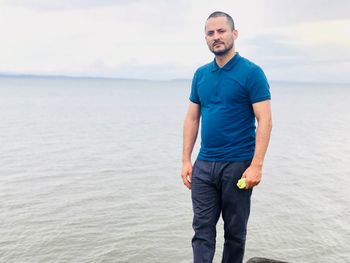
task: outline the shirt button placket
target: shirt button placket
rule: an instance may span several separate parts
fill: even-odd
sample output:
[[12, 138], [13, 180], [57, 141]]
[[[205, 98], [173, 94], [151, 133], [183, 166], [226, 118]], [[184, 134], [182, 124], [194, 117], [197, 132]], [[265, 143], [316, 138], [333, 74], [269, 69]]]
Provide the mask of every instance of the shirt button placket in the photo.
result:
[[221, 80], [222, 71], [220, 68], [217, 72], [217, 78], [215, 86], [215, 97], [218, 98], [219, 94], [219, 88]]

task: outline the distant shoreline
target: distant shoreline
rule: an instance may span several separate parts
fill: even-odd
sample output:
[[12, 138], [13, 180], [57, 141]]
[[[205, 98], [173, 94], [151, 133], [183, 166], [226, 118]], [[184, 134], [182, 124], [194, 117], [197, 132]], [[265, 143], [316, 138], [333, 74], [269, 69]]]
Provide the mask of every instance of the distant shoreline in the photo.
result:
[[[117, 81], [115, 80], [124, 81], [145, 81], [149, 82], [153, 81], [157, 82], [182, 81], [191, 81], [191, 79], [184, 78], [164, 79], [153, 79], [131, 78], [105, 77], [95, 76], [81, 76], [59, 75], [45, 75], [23, 74], [0, 74], [0, 79], [62, 79], [77, 80], [81, 79], [90, 80]], [[320, 82], [304, 81], [274, 80], [270, 80], [270, 83], [298, 84], [321, 85], [350, 85], [350, 82]]]
[[80, 76], [60, 75], [44, 75], [24, 74], [0, 74], [0, 78], [13, 78], [34, 79], [82, 79], [103, 80], [113, 80], [138, 81], [179, 81], [185, 80], [183, 81], [188, 81], [191, 79], [179, 79], [159, 80], [149, 79], [125, 78], [111, 77], [91, 76]]

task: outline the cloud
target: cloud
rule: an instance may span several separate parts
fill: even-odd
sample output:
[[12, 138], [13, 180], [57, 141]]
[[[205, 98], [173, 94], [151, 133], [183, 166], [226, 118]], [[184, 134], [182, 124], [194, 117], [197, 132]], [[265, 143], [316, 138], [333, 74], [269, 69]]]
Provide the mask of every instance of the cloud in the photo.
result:
[[[342, 18], [350, 2], [341, 0], [329, 5], [324, 0], [316, 1], [306, 0], [302, 2], [269, 0], [252, 0], [248, 2], [240, 0], [214, 2], [210, 1], [170, 1], [152, 0], [118, 1], [64, 0], [56, 2], [39, 0], [0, 0], [0, 30], [2, 37], [0, 44], [0, 72], [43, 74], [58, 74], [113, 77], [162, 78], [190, 78], [197, 67], [212, 60], [213, 56], [208, 50], [204, 40], [204, 23], [207, 16], [213, 11], [222, 10], [232, 14], [239, 31], [239, 38], [235, 44], [240, 53], [263, 67], [273, 80], [290, 76], [309, 78], [313, 67], [324, 70], [329, 62], [336, 77], [342, 70], [336, 70], [336, 65], [349, 70], [348, 57], [350, 47], [349, 20]], [[327, 72], [327, 77], [333, 73]]]
[[[2, 34], [2, 40], [0, 44], [0, 49], [2, 60], [0, 64], [0, 71], [17, 71], [44, 72], [58, 72], [71, 70], [73, 74], [80, 72], [89, 65], [102, 60], [107, 65], [122, 65], [131, 60], [136, 63], [147, 62], [151, 64], [162, 64], [168, 60], [170, 50], [178, 48], [181, 43], [177, 37], [180, 31], [174, 28], [174, 24], [181, 25], [181, 14], [178, 21], [172, 16], [158, 15], [165, 13], [165, 9], [171, 7], [159, 5], [157, 10], [152, 6], [144, 5], [139, 10], [136, 6], [129, 5], [120, 7], [102, 7], [85, 10], [61, 10], [57, 12], [43, 12], [37, 13], [33, 10], [20, 8], [8, 8], [0, 18], [0, 30]], [[169, 60], [178, 60], [176, 57]]]
[[266, 72], [274, 79], [284, 79], [306, 81], [318, 81], [326, 79], [329, 81], [350, 82], [350, 78], [347, 72], [350, 72], [350, 20], [346, 19], [341, 20], [335, 19], [333, 20], [317, 20], [313, 21], [296, 23], [292, 25], [284, 26], [277, 26], [273, 28], [266, 29], [265, 33], [262, 33], [240, 39], [238, 45], [241, 50], [253, 57], [258, 64], [262, 65]]
[[143, 1], [141, 0], [135, 0], [131, 1], [123, 0], [98, 0], [100, 1], [92, 0], [62, 0], [58, 1], [36, 0], [1, 0], [0, 4], [10, 6], [18, 7], [22, 7], [35, 10], [48, 11], [53, 11], [79, 9], [92, 8], [108, 6], [117, 6], [126, 5], [131, 2], [134, 4]]
[[285, 26], [322, 20], [349, 19], [350, 1], [346, 0], [328, 1], [330, 0], [305, 0], [301, 1], [289, 0], [263, 0], [261, 1], [254, 1], [254, 7], [263, 13], [264, 21], [261, 22], [267, 26]]

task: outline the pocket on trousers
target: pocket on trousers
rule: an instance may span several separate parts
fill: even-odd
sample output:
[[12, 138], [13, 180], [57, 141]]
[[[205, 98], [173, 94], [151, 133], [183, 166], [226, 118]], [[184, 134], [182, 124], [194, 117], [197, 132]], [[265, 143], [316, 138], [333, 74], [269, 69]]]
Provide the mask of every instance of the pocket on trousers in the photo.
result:
[[192, 168], [192, 178], [194, 178], [198, 172], [196, 171], [198, 171], [198, 167], [197, 160], [196, 160], [193, 165]]

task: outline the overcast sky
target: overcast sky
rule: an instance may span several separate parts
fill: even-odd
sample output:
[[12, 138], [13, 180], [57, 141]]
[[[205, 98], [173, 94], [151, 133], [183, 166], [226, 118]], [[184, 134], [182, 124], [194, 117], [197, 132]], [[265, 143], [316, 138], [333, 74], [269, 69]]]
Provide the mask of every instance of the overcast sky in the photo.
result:
[[233, 15], [239, 34], [235, 47], [241, 55], [260, 65], [270, 80], [333, 82], [350, 82], [350, 0], [226, 0], [222, 1], [190, 0], [64, 0], [57, 1], [41, 0], [0, 0], [0, 73], [23, 74], [40, 74], [80, 76], [94, 76], [124, 78], [168, 79], [181, 78], [191, 78], [196, 68], [201, 65], [210, 62], [213, 58], [205, 43], [204, 36], [204, 23], [209, 13], [219, 10]]

